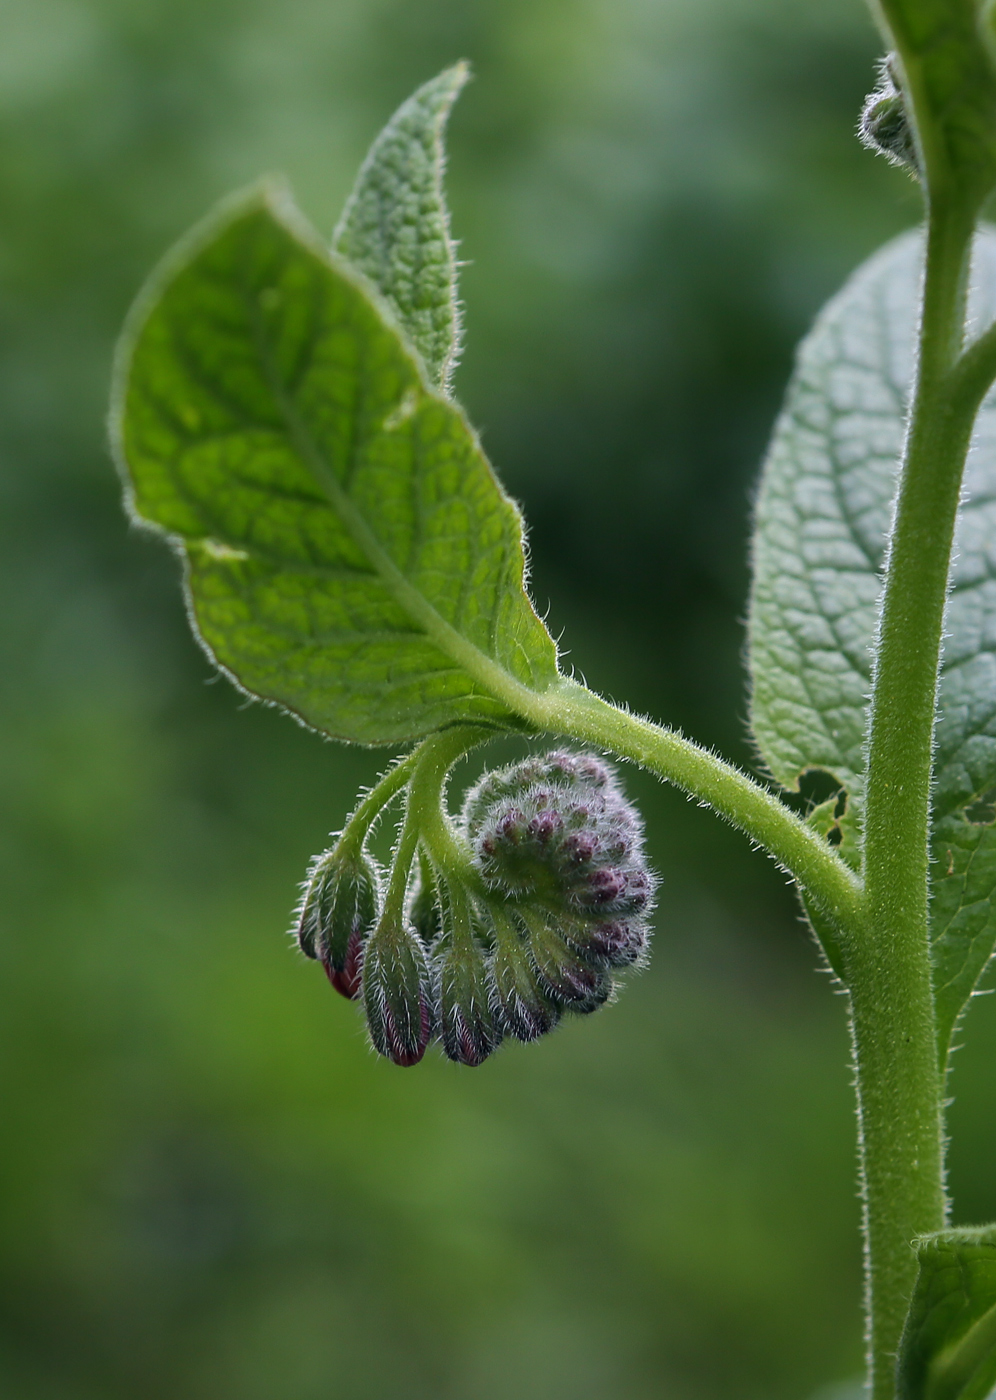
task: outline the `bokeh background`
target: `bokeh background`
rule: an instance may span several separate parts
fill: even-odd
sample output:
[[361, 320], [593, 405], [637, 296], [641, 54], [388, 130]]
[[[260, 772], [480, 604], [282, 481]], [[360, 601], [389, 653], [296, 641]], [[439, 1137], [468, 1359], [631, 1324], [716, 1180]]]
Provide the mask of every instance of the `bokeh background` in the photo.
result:
[[[284, 936], [304, 866], [385, 756], [331, 746], [217, 682], [187, 633], [172, 558], [126, 526], [105, 441], [104, 416], [113, 337], [153, 260], [221, 194], [269, 169], [286, 172], [316, 225], [330, 231], [369, 139], [410, 89], [461, 56], [477, 71], [452, 120], [449, 190], [463, 253], [468, 348], [456, 385], [530, 523], [536, 597], [588, 682], [749, 763], [741, 657], [750, 490], [800, 333], [854, 263], [918, 215], [912, 183], [859, 148], [852, 128], [880, 46], [859, 0], [0, 0], [0, 1396], [13, 1400], [791, 1400], [832, 1394], [860, 1369], [858, 1215], [845, 1023], [777, 871], [709, 815], [633, 773], [662, 887], [653, 966], [612, 1007], [534, 1047], [510, 1047], [473, 1073], [437, 1057], [406, 1073], [370, 1056], [356, 1017]], [[995, 1004], [981, 1004], [956, 1067], [951, 1176], [959, 1221], [996, 1217]]]

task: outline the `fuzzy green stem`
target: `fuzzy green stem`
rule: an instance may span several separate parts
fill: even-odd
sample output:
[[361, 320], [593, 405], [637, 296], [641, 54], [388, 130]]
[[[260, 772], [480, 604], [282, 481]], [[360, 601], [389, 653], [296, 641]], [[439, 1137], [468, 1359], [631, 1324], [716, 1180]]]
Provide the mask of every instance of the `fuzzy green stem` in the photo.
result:
[[940, 209], [929, 218], [917, 376], [889, 550], [872, 695], [866, 798], [864, 875], [867, 937], [853, 943], [848, 962], [858, 1109], [866, 1258], [866, 1296], [870, 1377], [873, 1400], [893, 1400], [895, 1358], [917, 1270], [911, 1239], [945, 1225], [942, 1084], [937, 1071], [935, 1018], [928, 933], [928, 850], [934, 723], [943, 620], [955, 523], [974, 413], [952, 389], [952, 371], [961, 349], [973, 221], [960, 211]]
[[392, 866], [381, 919], [382, 924], [401, 924], [411, 869], [426, 821], [441, 810], [442, 794], [450, 769], [457, 760], [488, 735], [487, 731], [465, 725], [442, 731], [424, 740], [409, 758], [410, 763], [406, 771], [408, 790], [404, 816], [392, 860]]
[[347, 821], [336, 843], [340, 850], [359, 851], [366, 840], [370, 830], [385, 808], [398, 794], [408, 781], [418, 761], [421, 746], [396, 761], [361, 800]]
[[606, 748], [643, 766], [726, 818], [762, 847], [798, 881], [831, 920], [846, 944], [862, 923], [860, 883], [834, 850], [776, 796], [743, 772], [679, 734], [618, 708], [574, 682], [564, 682], [550, 706], [549, 732]]

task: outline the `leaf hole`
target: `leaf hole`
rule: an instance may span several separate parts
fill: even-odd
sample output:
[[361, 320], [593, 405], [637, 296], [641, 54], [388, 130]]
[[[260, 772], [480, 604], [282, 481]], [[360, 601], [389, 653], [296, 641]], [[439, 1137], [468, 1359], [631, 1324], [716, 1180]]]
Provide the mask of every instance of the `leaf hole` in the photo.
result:
[[799, 775], [798, 790], [803, 802], [806, 815], [832, 799], [836, 799], [833, 815], [835, 819], [843, 815], [846, 805], [847, 794], [836, 777], [825, 769], [808, 769]]

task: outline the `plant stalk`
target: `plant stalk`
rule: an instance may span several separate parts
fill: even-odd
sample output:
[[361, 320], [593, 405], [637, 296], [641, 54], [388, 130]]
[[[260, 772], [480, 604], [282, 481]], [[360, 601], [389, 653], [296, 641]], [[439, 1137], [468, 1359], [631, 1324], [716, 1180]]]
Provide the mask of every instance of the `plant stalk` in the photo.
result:
[[933, 744], [939, 664], [951, 552], [965, 462], [974, 416], [950, 394], [952, 371], [961, 352], [973, 220], [957, 208], [930, 212], [916, 380], [888, 555], [871, 703], [865, 818], [865, 937], [853, 940], [846, 952], [859, 1120], [859, 1152], [864, 1222], [869, 1387], [874, 1400], [894, 1400], [896, 1354], [918, 1268], [910, 1242], [919, 1234], [942, 1228], [946, 1219], [942, 1085], [938, 1066], [928, 930], [928, 852]]
[[675, 732], [613, 705], [578, 684], [567, 681], [549, 706], [548, 732], [605, 748], [633, 761], [676, 786], [703, 805], [709, 805], [764, 849], [804, 887], [837, 930], [844, 945], [862, 920], [861, 883], [830, 846], [775, 795], [746, 774]]

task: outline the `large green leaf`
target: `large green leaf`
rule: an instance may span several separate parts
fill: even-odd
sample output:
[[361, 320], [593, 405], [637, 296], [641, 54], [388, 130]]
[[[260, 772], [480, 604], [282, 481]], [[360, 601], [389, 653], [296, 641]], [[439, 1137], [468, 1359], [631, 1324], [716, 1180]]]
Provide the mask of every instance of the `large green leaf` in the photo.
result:
[[897, 1373], [897, 1400], [986, 1400], [996, 1383], [996, 1226], [975, 1229], [948, 1230], [917, 1241], [919, 1273], [900, 1349]]
[[[909, 233], [892, 242], [867, 262], [827, 306], [802, 346], [763, 474], [757, 505], [750, 625], [753, 729], [762, 756], [779, 783], [794, 790], [805, 770], [826, 769], [848, 790], [853, 810], [860, 815], [871, 657], [886, 539], [911, 377], [922, 246], [920, 233]], [[987, 962], [996, 940], [996, 829], [987, 795], [996, 782], [996, 404], [991, 395], [980, 415], [966, 474], [966, 499], [959, 524], [940, 690], [935, 813], [932, 926], [942, 1055], [946, 1054], [955, 1021]], [[971, 304], [973, 321], [980, 328], [996, 315], [996, 230], [984, 229], [976, 240]]]
[[425, 361], [430, 376], [445, 389], [459, 351], [459, 313], [457, 297], [457, 262], [443, 190], [444, 149], [443, 133], [450, 110], [470, 74], [466, 64], [460, 62], [423, 85], [397, 111], [375, 141], [365, 161], [334, 236], [333, 247], [369, 277], [387, 301]]
[[332, 736], [368, 743], [408, 740], [457, 721], [516, 727], [507, 699], [521, 687], [543, 690], [558, 677], [554, 644], [525, 596], [521, 517], [500, 487], [461, 411], [425, 379], [424, 369], [367, 283], [319, 242], [286, 198], [267, 186], [229, 203], [167, 260], [135, 306], [120, 354], [112, 429], [134, 516], [167, 534], [183, 550], [192, 621], [208, 651], [247, 691], [285, 707]]

